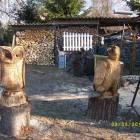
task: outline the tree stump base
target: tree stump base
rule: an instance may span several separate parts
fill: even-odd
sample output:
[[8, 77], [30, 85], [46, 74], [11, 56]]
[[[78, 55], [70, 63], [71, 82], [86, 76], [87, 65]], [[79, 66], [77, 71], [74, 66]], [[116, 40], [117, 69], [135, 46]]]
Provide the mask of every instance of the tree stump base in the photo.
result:
[[104, 96], [96, 97], [89, 97], [88, 106], [88, 116], [91, 118], [95, 119], [97, 121], [101, 120], [105, 121], [109, 121], [109, 122], [114, 120], [116, 118], [117, 114], [119, 99], [119, 94], [115, 95], [117, 96], [103, 97]]
[[26, 104], [27, 102], [27, 98], [25, 93], [23, 89], [22, 89], [19, 91], [10, 90], [4, 89], [1, 94], [1, 100], [0, 101], [2, 106], [8, 107], [19, 106], [22, 104]]
[[12, 136], [18, 136], [26, 134], [29, 132], [30, 124], [30, 115], [31, 105], [28, 101], [26, 104], [23, 104], [19, 106], [11, 107], [1, 106], [1, 125], [2, 131], [5, 135]]

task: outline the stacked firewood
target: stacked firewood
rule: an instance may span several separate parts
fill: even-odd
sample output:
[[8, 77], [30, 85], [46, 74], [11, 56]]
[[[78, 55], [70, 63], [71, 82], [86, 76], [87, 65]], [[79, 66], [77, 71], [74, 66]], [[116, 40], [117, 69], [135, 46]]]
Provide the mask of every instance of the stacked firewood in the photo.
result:
[[54, 65], [54, 31], [52, 30], [27, 30], [23, 31], [17, 31], [16, 34], [16, 45], [19, 45], [24, 46], [26, 54], [26, 60], [25, 60], [27, 64], [47, 65]]
[[97, 31], [98, 30], [94, 27], [82, 26], [70, 26], [72, 27], [68, 27], [58, 28], [56, 32], [57, 36], [62, 36], [63, 34], [63, 32], [79, 33], [88, 33], [92, 35], [98, 34]]
[[[63, 32], [79, 33], [90, 33], [88, 34], [93, 35], [93, 46], [95, 46], [97, 42], [97, 38], [98, 39], [96, 35], [98, 34], [97, 28], [96, 27], [82, 26], [68, 26], [70, 27], [65, 27], [57, 28], [56, 31], [56, 39], [57, 43], [55, 51], [56, 57], [58, 54], [58, 50], [61, 51], [63, 51]], [[74, 51], [70, 52], [71, 51], [67, 52], [66, 51], [67, 61], [67, 67], [71, 67], [75, 58], [76, 57], [78, 52], [72, 52]], [[56, 62], [57, 64], [57, 60], [56, 58]]]
[[63, 34], [64, 32], [79, 33], [90, 33], [88, 34], [93, 35], [93, 46], [96, 44], [97, 40], [97, 36], [96, 36], [98, 33], [96, 27], [81, 26], [70, 26], [72, 27], [67, 27], [59, 28], [56, 30], [56, 34], [58, 42], [59, 42], [59, 39], [61, 41], [62, 36], [63, 38]]

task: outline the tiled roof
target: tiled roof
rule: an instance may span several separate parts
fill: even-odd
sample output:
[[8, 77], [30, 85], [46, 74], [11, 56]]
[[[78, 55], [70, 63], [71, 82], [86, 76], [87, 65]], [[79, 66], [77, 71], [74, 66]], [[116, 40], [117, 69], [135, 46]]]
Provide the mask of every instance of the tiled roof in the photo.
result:
[[83, 24], [81, 23], [86, 24], [90, 24], [88, 25], [96, 23], [98, 21], [100, 26], [121, 26], [125, 23], [123, 22], [127, 23], [132, 24], [133, 22], [132, 18], [128, 17], [89, 17], [81, 18], [75, 17], [77, 18], [59, 18], [53, 19], [53, 24], [56, 24], [54, 25], [59, 24], [57, 25], [61, 24], [59, 25], [68, 24], [66, 25], [70, 24], [69, 25], [78, 23], [79, 25], [80, 23]]
[[17, 23], [13, 24], [8, 24], [11, 26], [47, 26], [52, 24], [50, 23]]
[[98, 23], [102, 26], [120, 26], [120, 22], [122, 25], [124, 22], [128, 22], [131, 23], [135, 22], [134, 18], [130, 17], [88, 17], [82, 18], [84, 17], [80, 18], [82, 17], [73, 17], [71, 18], [57, 18], [53, 19], [50, 21], [46, 23], [31, 23], [25, 24], [27, 23], [18, 24], [20, 23], [11, 24], [10, 26], [16, 27], [19, 26], [43, 26], [56, 25], [67, 24], [71, 25], [76, 24], [94, 24], [94, 22], [96, 23], [100, 22]]
[[63, 20], [61, 19], [66, 20], [84, 20], [82, 19], [87, 20], [96, 20], [97, 18], [97, 20], [101, 19], [105, 20], [103, 19], [129, 19], [132, 17], [72, 17], [68, 18], [56, 18], [52, 20]]

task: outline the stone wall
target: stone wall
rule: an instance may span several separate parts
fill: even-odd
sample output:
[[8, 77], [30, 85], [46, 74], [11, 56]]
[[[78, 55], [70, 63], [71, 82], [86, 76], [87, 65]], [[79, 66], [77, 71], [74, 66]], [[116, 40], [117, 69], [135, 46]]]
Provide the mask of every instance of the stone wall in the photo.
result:
[[[111, 43], [107, 44], [107, 46], [111, 45], [115, 45], [115, 44], [119, 46], [121, 50], [121, 55], [120, 59], [124, 64], [124, 66], [129, 67], [130, 63], [130, 54], [133, 43], [131, 42], [126, 42], [128, 43], [125, 42], [121, 43], [121, 40], [113, 40], [115, 41], [111, 41]], [[140, 66], [140, 41], [137, 41], [136, 46], [136, 66]]]
[[[125, 65], [128, 66], [129, 66], [130, 62], [130, 51], [131, 53], [133, 43], [126, 43], [128, 44], [124, 44], [121, 50], [122, 51], [121, 56], [122, 61], [124, 61]], [[136, 66], [140, 66], [140, 42], [137, 42], [136, 45]]]
[[46, 65], [54, 65], [54, 35], [55, 31], [53, 30], [26, 30], [22, 31], [17, 31], [16, 34], [16, 45], [20, 45], [24, 46], [26, 54], [26, 63], [29, 64]]

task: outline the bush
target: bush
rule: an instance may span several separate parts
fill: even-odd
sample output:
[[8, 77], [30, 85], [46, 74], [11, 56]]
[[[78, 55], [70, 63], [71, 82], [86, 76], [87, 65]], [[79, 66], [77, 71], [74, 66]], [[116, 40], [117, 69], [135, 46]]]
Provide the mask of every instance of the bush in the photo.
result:
[[12, 44], [13, 32], [11, 28], [9, 27], [5, 29], [4, 30], [2, 34], [1, 32], [0, 39], [0, 45], [11, 46]]

